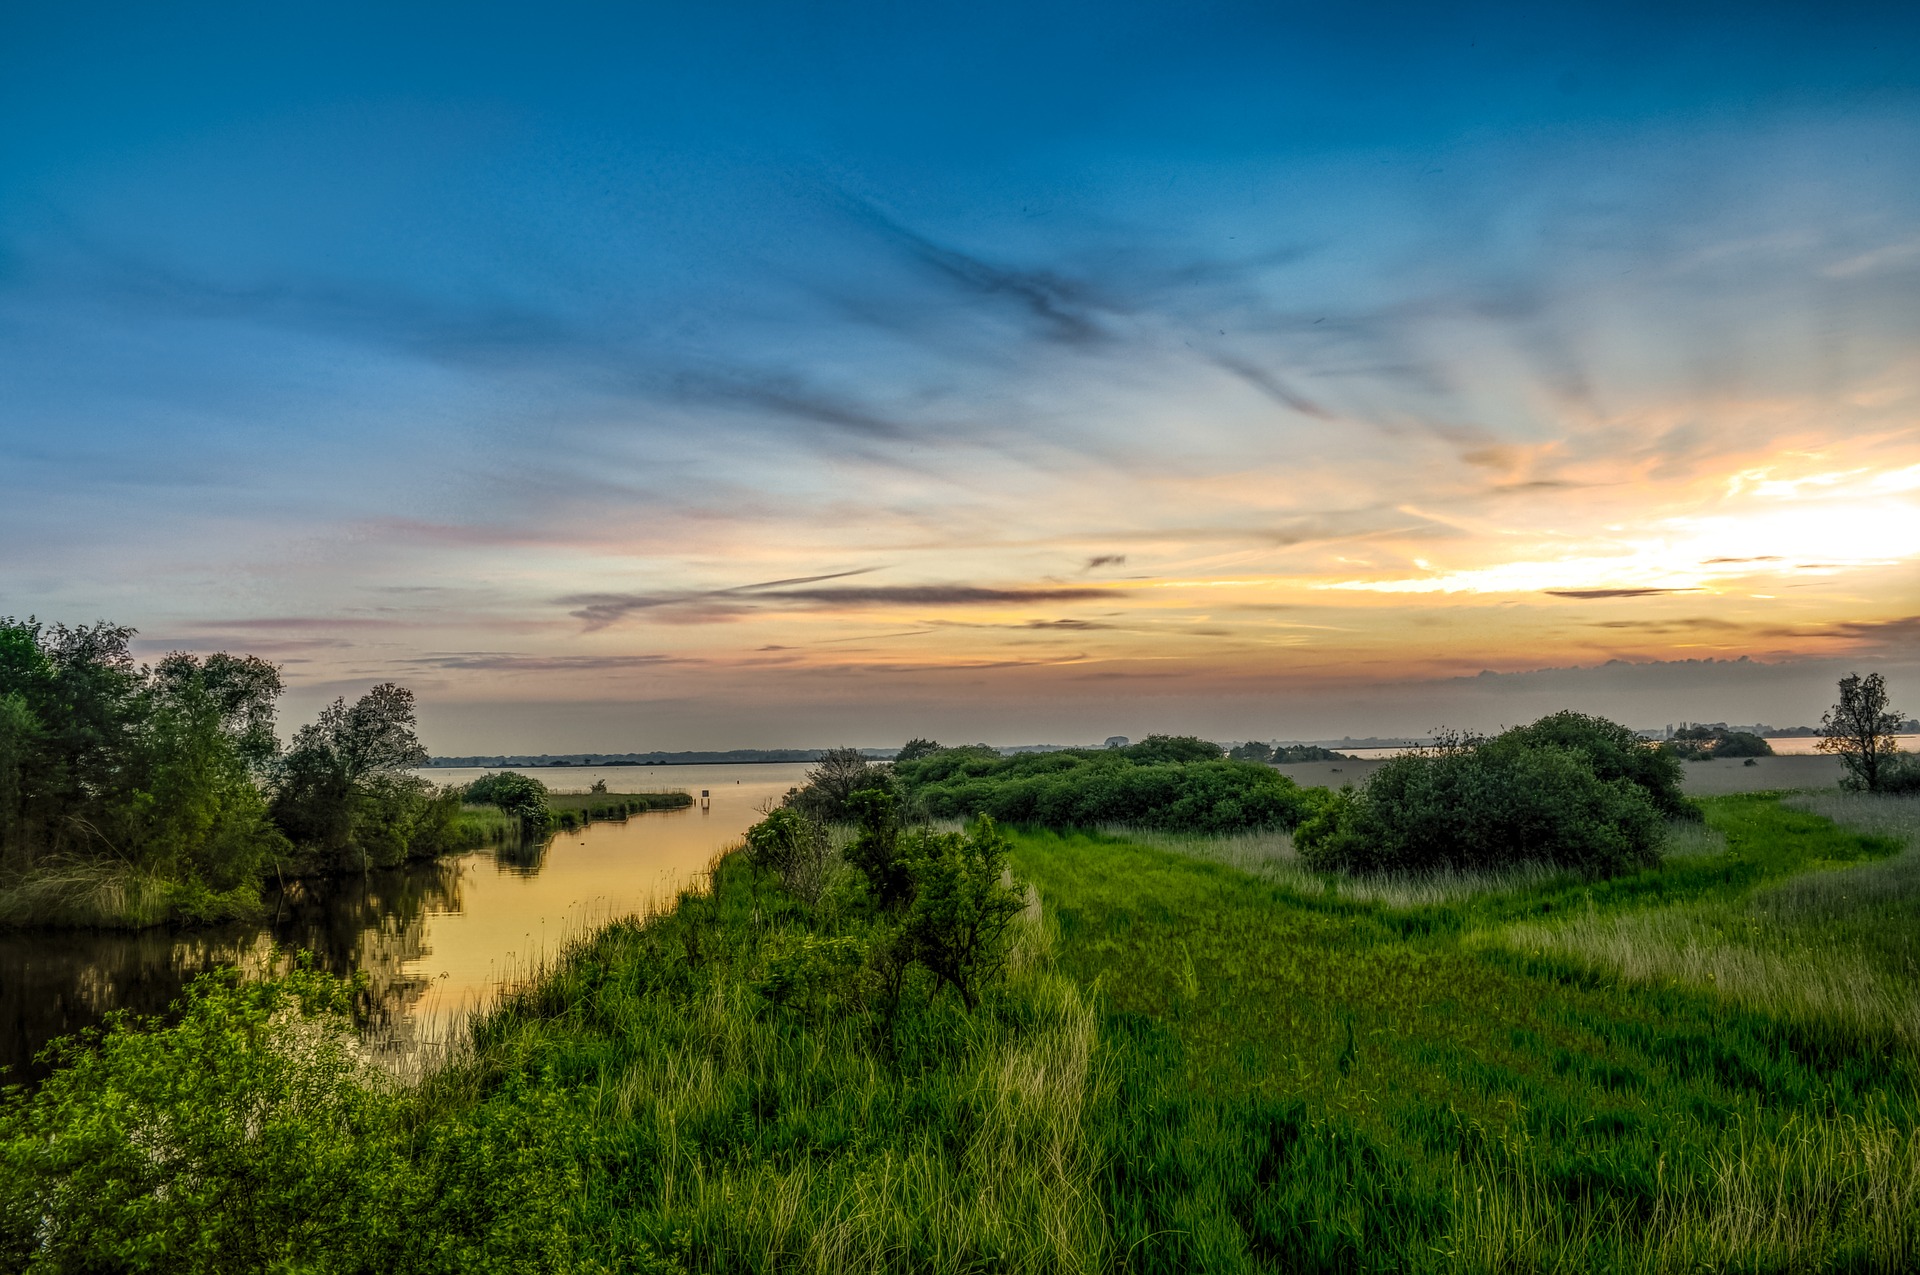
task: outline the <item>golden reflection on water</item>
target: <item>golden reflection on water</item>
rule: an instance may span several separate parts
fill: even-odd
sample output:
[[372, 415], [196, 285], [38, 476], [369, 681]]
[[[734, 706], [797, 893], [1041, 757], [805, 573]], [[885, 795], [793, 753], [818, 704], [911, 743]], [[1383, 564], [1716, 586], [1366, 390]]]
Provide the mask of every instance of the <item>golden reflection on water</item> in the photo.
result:
[[[672, 902], [683, 889], [702, 885], [717, 855], [734, 846], [766, 807], [803, 779], [808, 766], [716, 766], [580, 771], [564, 776], [538, 771], [539, 777], [557, 790], [604, 776], [613, 790], [641, 791], [653, 786], [689, 789], [696, 802], [690, 809], [636, 815], [623, 823], [597, 823], [574, 833], [562, 833], [532, 852], [479, 852], [446, 862], [456, 875], [399, 943], [370, 934], [359, 967], [390, 981], [392, 1047], [404, 1050], [451, 1040], [464, 1017], [489, 1005], [502, 988], [525, 979], [559, 956], [568, 944], [613, 919], [648, 915]], [[700, 800], [703, 789], [711, 794], [705, 809]]]
[[[484, 851], [398, 870], [288, 883], [266, 924], [132, 933], [21, 931], [0, 935], [0, 1067], [0, 1083], [45, 1073], [30, 1060], [50, 1040], [96, 1023], [110, 1010], [161, 1013], [191, 978], [225, 964], [262, 974], [292, 951], [309, 951], [318, 966], [339, 975], [366, 975], [359, 1011], [376, 1054], [402, 1068], [429, 1060], [433, 1049], [457, 1040], [464, 1015], [487, 1008], [503, 986], [525, 978], [561, 954], [567, 943], [614, 918], [649, 914], [702, 880], [716, 856], [737, 843], [765, 807], [804, 779], [806, 764], [586, 769], [533, 772], [555, 790], [582, 790], [599, 777], [615, 792], [685, 788], [696, 798], [693, 809], [650, 813], [560, 836], [532, 851]], [[423, 771], [437, 783], [466, 782], [482, 771]], [[706, 810], [699, 808], [702, 789], [712, 793]]]

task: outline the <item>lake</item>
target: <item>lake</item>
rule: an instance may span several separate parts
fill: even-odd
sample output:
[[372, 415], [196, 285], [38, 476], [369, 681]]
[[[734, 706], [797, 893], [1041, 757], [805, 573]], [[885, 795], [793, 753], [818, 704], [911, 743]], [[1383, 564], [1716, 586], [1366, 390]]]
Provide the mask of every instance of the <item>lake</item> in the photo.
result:
[[[290, 884], [267, 899], [271, 919], [262, 924], [137, 933], [57, 930], [0, 932], [0, 1063], [8, 1080], [36, 1075], [31, 1059], [49, 1040], [94, 1024], [112, 1009], [159, 1013], [194, 976], [225, 964], [264, 971], [276, 950], [311, 950], [318, 964], [338, 974], [366, 973], [369, 1038], [394, 1065], [409, 1065], [454, 1036], [464, 1015], [485, 1008], [504, 985], [523, 978], [559, 953], [567, 942], [618, 916], [647, 915], [702, 879], [712, 861], [812, 769], [807, 762], [695, 766], [524, 768], [557, 791], [583, 791], [602, 778], [612, 792], [687, 789], [696, 799], [691, 809], [649, 813], [560, 835], [533, 853], [490, 849], [384, 872]], [[432, 768], [418, 772], [437, 784], [466, 783], [485, 771]]]

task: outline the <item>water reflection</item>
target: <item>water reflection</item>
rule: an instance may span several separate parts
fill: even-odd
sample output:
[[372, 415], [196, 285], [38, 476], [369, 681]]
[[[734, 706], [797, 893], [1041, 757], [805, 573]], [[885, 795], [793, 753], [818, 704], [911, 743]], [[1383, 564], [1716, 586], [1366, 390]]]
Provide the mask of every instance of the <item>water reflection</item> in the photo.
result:
[[[367, 986], [360, 1005], [370, 1038], [389, 1059], [407, 1059], [456, 1034], [464, 1014], [483, 1008], [505, 983], [526, 975], [559, 953], [566, 942], [617, 916], [648, 913], [700, 878], [715, 855], [736, 842], [762, 806], [802, 780], [806, 765], [743, 766], [648, 768], [646, 786], [708, 788], [715, 794], [709, 808], [644, 814], [621, 824], [600, 824], [541, 843], [517, 845], [365, 876], [291, 882], [268, 898], [269, 919], [260, 925], [130, 934], [63, 931], [0, 932], [0, 1063], [8, 1080], [36, 1078], [42, 1071], [29, 1061], [50, 1040], [95, 1024], [110, 1010], [161, 1013], [191, 978], [226, 964], [263, 972], [278, 951], [309, 950], [318, 966], [336, 974], [365, 973]], [[600, 776], [616, 791], [641, 791], [632, 769], [575, 770], [540, 774], [554, 788], [585, 787]], [[473, 777], [427, 772], [440, 783]]]

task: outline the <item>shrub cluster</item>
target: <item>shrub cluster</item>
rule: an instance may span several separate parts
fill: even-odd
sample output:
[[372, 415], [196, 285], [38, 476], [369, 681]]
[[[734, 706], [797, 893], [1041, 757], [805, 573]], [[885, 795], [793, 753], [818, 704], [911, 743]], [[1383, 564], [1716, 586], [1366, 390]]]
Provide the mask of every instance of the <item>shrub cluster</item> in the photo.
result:
[[894, 763], [893, 773], [908, 804], [931, 818], [968, 818], [985, 814], [1000, 822], [1065, 827], [1117, 824], [1213, 834], [1297, 825], [1315, 807], [1315, 798], [1267, 765], [1225, 759], [1218, 745], [1189, 737], [1150, 736], [1139, 744], [1113, 749], [1078, 749], [1004, 756], [983, 745], [939, 749]]
[[468, 784], [464, 792], [465, 801], [473, 804], [494, 806], [518, 821], [523, 834], [537, 835], [544, 832], [554, 821], [548, 802], [549, 791], [544, 783], [532, 777], [513, 771], [486, 774]]
[[1751, 758], [1775, 755], [1767, 739], [1750, 732], [1732, 730], [1720, 725], [1692, 725], [1682, 727], [1660, 746], [1662, 751], [1685, 760], [1705, 760], [1713, 758]]
[[982, 990], [1005, 969], [1009, 927], [1025, 905], [1025, 886], [1012, 876], [1007, 858], [1012, 844], [987, 816], [978, 817], [962, 834], [902, 825], [897, 797], [889, 787], [877, 786], [848, 793], [843, 808], [858, 826], [846, 850], [836, 855], [829, 826], [791, 805], [774, 810], [746, 833], [745, 855], [750, 865], [774, 875], [788, 891], [808, 904], [817, 904], [830, 887], [837, 864], [851, 865], [860, 883], [858, 906], [874, 912], [867, 959], [884, 987], [896, 998], [909, 969], [916, 966], [956, 993], [970, 1012], [977, 1004]]
[[1605, 876], [1657, 864], [1666, 819], [1694, 812], [1679, 790], [1677, 760], [1644, 744], [1617, 723], [1569, 712], [1556, 714], [1492, 738], [1456, 737], [1431, 750], [1389, 759], [1360, 790], [1344, 790], [1296, 831], [1295, 843], [1305, 861], [1316, 869], [1355, 872], [1425, 872], [1444, 869], [1480, 869], [1538, 861]]

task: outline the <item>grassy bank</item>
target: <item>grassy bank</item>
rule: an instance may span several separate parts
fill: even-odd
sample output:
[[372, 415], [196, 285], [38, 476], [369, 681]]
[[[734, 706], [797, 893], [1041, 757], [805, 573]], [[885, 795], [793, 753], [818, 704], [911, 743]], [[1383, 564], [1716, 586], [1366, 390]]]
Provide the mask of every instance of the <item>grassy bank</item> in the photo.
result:
[[875, 911], [842, 870], [806, 902], [733, 855], [671, 914], [605, 929], [476, 1025], [471, 1050], [427, 1078], [404, 1085], [361, 1067], [328, 1010], [328, 982], [202, 986], [178, 1027], [116, 1032], [0, 1116], [0, 1263], [32, 1268], [408, 1270], [1451, 1271], [1907, 1270], [1920, 1255], [1920, 1064], [1878, 1023], [1673, 973], [1621, 969], [1604, 951], [1541, 936], [1726, 909], [1802, 935], [1872, 917], [1860, 959], [1892, 962], [1914, 918], [1898, 810], [1790, 808], [1771, 796], [1717, 800], [1662, 867], [1594, 885], [1559, 874], [1340, 885], [1293, 868], [1283, 839], [1142, 841], [1115, 834], [1024, 834], [1016, 858], [1038, 890], [1018, 929], [1014, 967], [970, 1015], [920, 971], [889, 979]]
[[661, 790], [636, 793], [589, 792], [585, 793], [547, 793], [546, 800], [554, 828], [570, 831], [597, 822], [621, 822], [636, 814], [689, 808], [693, 803], [691, 793], [679, 790]]

